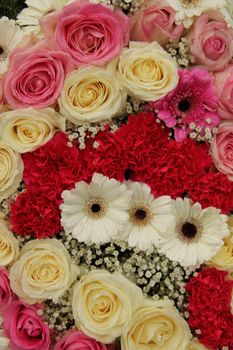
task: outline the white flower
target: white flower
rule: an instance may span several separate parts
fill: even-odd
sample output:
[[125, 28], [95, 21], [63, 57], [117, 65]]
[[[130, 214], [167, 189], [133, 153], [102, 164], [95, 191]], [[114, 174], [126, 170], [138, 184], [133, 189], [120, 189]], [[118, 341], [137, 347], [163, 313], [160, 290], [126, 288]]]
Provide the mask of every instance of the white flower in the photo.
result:
[[143, 42], [129, 42], [129, 48], [123, 49], [118, 62], [118, 75], [120, 80], [130, 96], [142, 101], [155, 101], [163, 97], [176, 87], [179, 79], [176, 61], [155, 41], [151, 43]]
[[0, 315], [0, 349], [3, 350], [9, 350], [10, 348], [10, 341], [5, 335], [3, 329], [3, 321], [4, 321], [2, 317]]
[[59, 99], [60, 112], [70, 121], [78, 126], [79, 124], [97, 122], [113, 118], [121, 112], [126, 101], [127, 95], [116, 76], [115, 72], [108, 69], [92, 66], [87, 66], [89, 67], [82, 68], [70, 73], [65, 80], [64, 86]]
[[11, 148], [6, 142], [0, 141], [0, 200], [8, 198], [18, 187], [22, 179], [23, 175], [24, 165], [20, 155]]
[[68, 252], [63, 244], [59, 240], [47, 238], [48, 239], [33, 240], [24, 245], [24, 246], [20, 252], [20, 257], [12, 266], [10, 270], [10, 279], [11, 287], [15, 294], [27, 303], [32, 304], [49, 299], [56, 299], [62, 297], [69, 288], [76, 278], [80, 271], [78, 267], [74, 265]]
[[223, 244], [223, 238], [229, 234], [229, 230], [227, 224], [227, 216], [222, 214], [220, 210], [213, 207], [202, 209], [200, 203], [193, 204], [192, 201], [186, 198], [184, 199], [178, 198], [172, 202], [173, 213], [176, 218], [176, 225], [164, 235], [160, 242], [160, 251], [166, 255], [171, 261], [177, 261], [184, 266], [193, 266], [209, 260], [213, 256], [214, 256]]
[[34, 32], [37, 34], [42, 35], [39, 21], [41, 17], [42, 17], [54, 11], [62, 9], [69, 1], [67, 0], [26, 0], [25, 3], [26, 3], [28, 7], [22, 10], [19, 14], [17, 18], [17, 22], [19, 25], [24, 27], [23, 29], [27, 32]]
[[233, 4], [232, 0], [226, 0], [226, 5], [221, 8], [221, 12], [223, 15], [228, 25], [228, 26], [233, 27]]
[[169, 3], [170, 6], [173, 7], [176, 12], [176, 21], [177, 25], [182, 23], [186, 28], [188, 28], [192, 25], [195, 16], [200, 16], [205, 10], [212, 9], [217, 8], [215, 9], [222, 8], [226, 5], [225, 0], [170, 0]]
[[114, 179], [110, 179], [100, 174], [94, 174], [90, 185], [82, 181], [75, 184], [75, 188], [69, 191], [63, 191], [62, 196], [64, 202], [60, 207], [62, 212], [61, 215], [61, 223], [67, 233], [72, 233], [72, 236], [81, 242], [103, 243], [108, 242], [112, 239], [116, 239], [119, 238], [119, 232], [122, 232], [128, 218], [128, 211], [131, 195], [131, 191], [127, 190], [126, 185], [120, 183]]
[[118, 272], [110, 273], [105, 270], [93, 270], [79, 280], [75, 285], [73, 290], [72, 305], [73, 314], [77, 328], [82, 330], [86, 334], [104, 343], [110, 343], [120, 336], [136, 310], [144, 301], [141, 289]]
[[165, 234], [170, 226], [174, 224], [175, 220], [171, 210], [171, 198], [168, 196], [163, 196], [155, 199], [151, 193], [150, 187], [145, 184], [137, 182], [128, 182], [128, 188], [134, 192], [131, 200], [129, 212], [129, 220], [125, 230], [124, 231], [125, 236], [128, 237], [128, 242], [130, 246], [135, 246], [143, 250], [153, 249], [153, 246], [157, 246], [158, 244], [161, 232]]
[[0, 125], [0, 139], [7, 142], [12, 148], [14, 150], [20, 153], [30, 152], [43, 145], [51, 139], [58, 128], [59, 129], [65, 132], [65, 118], [64, 118], [52, 108], [46, 108], [38, 110], [31, 108], [25, 109], [17, 109], [12, 111], [8, 111], [1, 114]]
[[8, 58], [9, 52], [17, 47], [22, 41], [24, 34], [22, 30], [15, 24], [15, 21], [4, 16], [4, 17], [0, 18], [0, 74], [2, 74], [6, 72], [8, 67]]

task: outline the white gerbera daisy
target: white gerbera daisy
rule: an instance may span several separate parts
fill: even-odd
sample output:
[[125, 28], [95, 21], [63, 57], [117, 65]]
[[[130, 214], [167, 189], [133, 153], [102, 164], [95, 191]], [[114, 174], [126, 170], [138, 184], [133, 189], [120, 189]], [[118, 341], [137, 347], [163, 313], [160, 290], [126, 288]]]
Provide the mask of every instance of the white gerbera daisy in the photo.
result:
[[39, 21], [41, 17], [45, 15], [54, 11], [62, 9], [65, 5], [72, 1], [68, 0], [26, 0], [25, 3], [26, 3], [28, 7], [22, 10], [19, 14], [17, 18], [17, 23], [25, 28], [23, 28], [23, 29], [28, 32], [34, 32], [39, 35], [41, 36], [41, 30]]
[[128, 182], [128, 188], [134, 192], [131, 200], [129, 212], [129, 218], [128, 223], [124, 231], [124, 237], [127, 239], [130, 246], [137, 247], [142, 250], [151, 250], [158, 245], [161, 232], [165, 234], [170, 226], [174, 224], [175, 220], [171, 210], [171, 198], [168, 196], [163, 196], [155, 199], [151, 193], [150, 187], [145, 184], [137, 182]]
[[119, 239], [119, 232], [122, 232], [128, 218], [128, 211], [131, 195], [131, 191], [127, 189], [126, 185], [120, 183], [114, 179], [110, 179], [100, 174], [94, 174], [90, 185], [83, 181], [76, 183], [75, 188], [69, 191], [65, 190], [62, 194], [63, 202], [60, 207], [62, 212], [61, 215], [61, 223], [64, 228], [66, 233], [71, 233], [74, 238], [81, 242], [98, 244], [108, 242], [112, 239]]
[[176, 23], [181, 24], [181, 23], [187, 28], [188, 28], [192, 25], [195, 16], [199, 16], [201, 15], [203, 11], [210, 9], [218, 8], [220, 9], [224, 7], [226, 3], [225, 0], [170, 0], [169, 3], [172, 6], [176, 12]]
[[189, 199], [185, 198], [185, 199], [178, 198], [172, 202], [172, 210], [177, 222], [172, 229], [168, 230], [167, 234], [160, 240], [160, 251], [166, 255], [170, 260], [179, 262], [182, 266], [194, 266], [209, 260], [213, 256], [214, 256], [223, 244], [223, 239], [230, 234], [227, 223], [228, 216], [221, 214], [220, 210], [213, 207], [202, 209], [200, 203], [194, 203]]
[[22, 30], [17, 26], [14, 20], [11, 20], [5, 16], [0, 18], [0, 75], [6, 72], [8, 67], [8, 56], [9, 52], [17, 47], [22, 41], [24, 34]]

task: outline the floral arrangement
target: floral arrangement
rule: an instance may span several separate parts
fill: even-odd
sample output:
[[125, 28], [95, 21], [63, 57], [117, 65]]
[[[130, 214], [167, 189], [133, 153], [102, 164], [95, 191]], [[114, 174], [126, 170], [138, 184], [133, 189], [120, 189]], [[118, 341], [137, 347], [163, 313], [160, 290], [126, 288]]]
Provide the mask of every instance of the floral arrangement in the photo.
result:
[[3, 16], [0, 20], [0, 343], [0, 350], [233, 350], [233, 74], [233, 5], [231, 0], [74, 0], [26, 0], [27, 7], [19, 13], [16, 21]]

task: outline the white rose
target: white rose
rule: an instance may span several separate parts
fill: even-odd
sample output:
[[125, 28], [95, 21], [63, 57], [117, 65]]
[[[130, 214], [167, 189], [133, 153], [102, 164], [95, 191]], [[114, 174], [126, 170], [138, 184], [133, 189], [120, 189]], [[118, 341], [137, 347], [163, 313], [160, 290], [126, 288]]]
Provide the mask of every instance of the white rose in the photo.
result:
[[61, 114], [65, 115], [69, 121], [77, 125], [101, 121], [113, 118], [120, 113], [125, 103], [127, 97], [126, 93], [122, 88], [115, 73], [110, 69], [101, 68], [92, 66], [79, 69], [69, 74], [66, 79], [59, 100], [60, 110]]
[[23, 175], [23, 168], [24, 170], [23, 162], [20, 155], [11, 148], [6, 142], [0, 141], [0, 201], [10, 196], [16, 190], [20, 183], [22, 179]]
[[137, 99], [144, 101], [155, 101], [163, 97], [176, 87], [178, 83], [178, 71], [176, 63], [172, 58], [157, 42], [147, 43], [130, 42], [129, 48], [123, 50], [119, 59], [118, 68], [119, 76], [129, 95]]
[[77, 267], [72, 264], [71, 259], [66, 249], [62, 243], [56, 239], [48, 239], [34, 240], [27, 243], [20, 252], [20, 256], [18, 261], [14, 263], [10, 270], [10, 279], [12, 290], [22, 299], [31, 304], [43, 301], [47, 299], [56, 299], [62, 296], [69, 288], [75, 279], [78, 272]]
[[65, 129], [65, 119], [58, 113], [52, 108], [48, 108], [37, 110], [31, 108], [26, 109], [20, 109], [6, 112], [1, 114], [0, 123], [0, 138], [5, 141], [17, 152], [22, 153], [32, 151], [41, 146], [51, 139], [57, 129], [64, 131]]
[[3, 350], [9, 350], [10, 348], [10, 340], [6, 337], [2, 328], [3, 326], [3, 320], [1, 316], [0, 317], [0, 349]]
[[82, 330], [86, 334], [104, 343], [111, 343], [115, 338], [119, 337], [131, 318], [135, 310], [143, 301], [142, 293], [140, 289], [121, 274], [116, 272], [112, 274], [104, 270], [94, 270], [84, 277], [75, 285], [73, 293], [72, 304], [73, 315], [76, 322], [76, 326]]
[[0, 266], [6, 266], [10, 264], [18, 257], [19, 251], [19, 245], [18, 240], [14, 237], [13, 233], [9, 230], [5, 221], [1, 219], [0, 220]]
[[191, 337], [191, 333], [188, 325], [184, 319], [179, 314], [176, 308], [172, 305], [170, 301], [163, 301], [165, 300], [157, 301], [146, 300], [143, 306], [139, 307], [133, 315], [128, 325], [124, 328], [122, 337], [121, 338], [122, 349], [127, 350], [149, 350], [153, 349], [168, 350], [187, 350]]

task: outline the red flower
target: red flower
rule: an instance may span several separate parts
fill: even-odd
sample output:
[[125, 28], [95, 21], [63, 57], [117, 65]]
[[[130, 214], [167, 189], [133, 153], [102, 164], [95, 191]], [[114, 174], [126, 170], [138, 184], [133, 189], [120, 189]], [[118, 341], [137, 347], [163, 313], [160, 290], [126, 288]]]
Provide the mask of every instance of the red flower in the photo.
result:
[[75, 183], [80, 180], [80, 173], [79, 150], [76, 146], [70, 147], [68, 145], [68, 139], [67, 135], [61, 132], [56, 134], [53, 139], [32, 153], [27, 153], [23, 156], [24, 166], [24, 180], [27, 185], [35, 185], [41, 188], [39, 190], [43, 190], [54, 188], [59, 194], [65, 189], [69, 189], [73, 187]]
[[152, 189], [155, 196], [169, 195], [174, 198], [181, 196], [192, 188], [197, 178], [203, 175], [209, 168], [213, 164], [211, 159], [208, 154], [208, 147], [204, 144], [198, 144], [192, 140], [188, 139], [181, 143], [168, 139], [167, 131], [161, 127], [161, 125], [156, 123], [153, 112], [146, 113], [142, 112], [135, 116], [130, 116], [128, 124], [123, 126], [116, 132], [116, 136], [120, 138], [128, 158], [128, 168], [130, 180], [146, 182]]
[[11, 227], [12, 231], [22, 236], [28, 235], [33, 236], [40, 239], [46, 237], [51, 236], [61, 231], [60, 220], [60, 211], [59, 206], [61, 202], [60, 196], [57, 195], [56, 189], [50, 188], [52, 189], [44, 191], [39, 187], [29, 186], [25, 192], [21, 194], [17, 197], [16, 201], [11, 204], [11, 212], [10, 219]]
[[233, 182], [229, 180], [225, 174], [218, 172], [210, 172], [197, 179], [194, 188], [192, 188], [190, 192], [190, 196], [192, 200], [201, 203], [202, 207], [206, 207], [213, 206], [221, 209], [223, 213], [229, 214], [233, 209], [233, 196], [231, 195], [233, 192]]
[[118, 140], [122, 143], [127, 161], [126, 177], [136, 181], [141, 181], [149, 184], [154, 181], [153, 175], [155, 171], [155, 169], [159, 167], [157, 160], [157, 155], [160, 149], [163, 149], [164, 145], [169, 142], [168, 139], [167, 133], [160, 125], [156, 123], [155, 117], [153, 112], [140, 112], [137, 116], [133, 115], [130, 116], [126, 125], [121, 126], [115, 134]]
[[[115, 134], [111, 132], [107, 129], [98, 133], [94, 139], [90, 139], [86, 143], [86, 149], [79, 153], [80, 161], [82, 169], [81, 171], [82, 173], [87, 172], [87, 177], [90, 181], [92, 176], [95, 172], [100, 173], [110, 178], [114, 178], [119, 181], [125, 181], [125, 172], [128, 166], [128, 157], [126, 152], [121, 141]], [[94, 142], [98, 144], [97, 148], [93, 147]]]
[[233, 348], [233, 315], [231, 311], [230, 305], [233, 286], [233, 281], [227, 279], [228, 272], [218, 270], [214, 268], [206, 268], [195, 277], [190, 280], [186, 287], [189, 294], [188, 302], [189, 302], [188, 308], [189, 316], [188, 323], [193, 331], [200, 330], [199, 341], [207, 347], [211, 349], [218, 349], [227, 346], [232, 350]]

